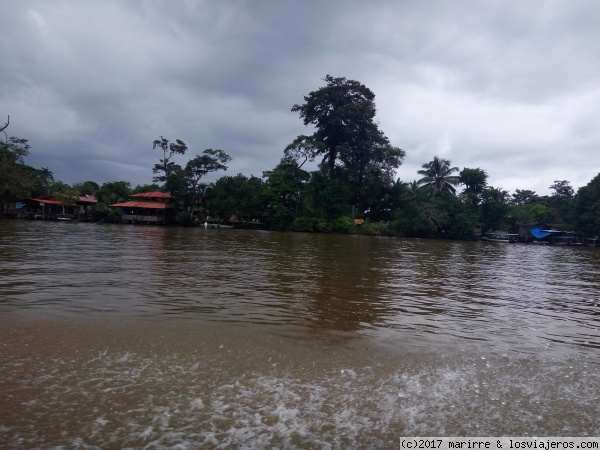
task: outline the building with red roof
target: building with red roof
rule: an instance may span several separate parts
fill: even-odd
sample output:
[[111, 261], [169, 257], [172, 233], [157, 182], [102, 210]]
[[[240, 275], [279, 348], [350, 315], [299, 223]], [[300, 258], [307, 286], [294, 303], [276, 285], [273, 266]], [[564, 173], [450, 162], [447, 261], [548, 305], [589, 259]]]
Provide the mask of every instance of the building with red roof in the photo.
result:
[[65, 204], [51, 196], [44, 196], [33, 198], [25, 199], [18, 202], [19, 213], [21, 217], [36, 219], [43, 219], [54, 220], [58, 218], [76, 218], [87, 215], [89, 207], [97, 204], [97, 199], [92, 195], [82, 195]]
[[150, 224], [158, 224], [163, 225], [171, 223], [174, 221], [176, 210], [174, 202], [174, 197], [165, 193], [155, 191], [131, 195], [132, 200], [110, 205], [108, 206], [121, 209], [121, 223]]

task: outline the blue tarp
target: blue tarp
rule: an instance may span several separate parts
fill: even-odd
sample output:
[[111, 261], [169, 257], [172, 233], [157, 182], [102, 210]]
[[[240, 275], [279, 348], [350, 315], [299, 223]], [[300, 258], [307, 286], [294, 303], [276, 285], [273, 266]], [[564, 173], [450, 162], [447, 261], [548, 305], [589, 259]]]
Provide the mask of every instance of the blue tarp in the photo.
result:
[[530, 226], [529, 231], [535, 238], [542, 239], [550, 235], [551, 233], [542, 230], [542, 227], [531, 227]]

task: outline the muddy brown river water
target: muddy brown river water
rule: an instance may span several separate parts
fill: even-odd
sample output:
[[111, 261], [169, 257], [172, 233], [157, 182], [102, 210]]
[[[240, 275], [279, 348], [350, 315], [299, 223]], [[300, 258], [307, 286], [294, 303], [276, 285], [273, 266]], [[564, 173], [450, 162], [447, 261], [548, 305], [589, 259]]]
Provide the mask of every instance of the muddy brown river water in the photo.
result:
[[600, 249], [530, 245], [244, 231], [0, 220], [0, 448], [101, 448], [194, 449], [205, 448], [397, 448], [399, 436], [600, 436]]

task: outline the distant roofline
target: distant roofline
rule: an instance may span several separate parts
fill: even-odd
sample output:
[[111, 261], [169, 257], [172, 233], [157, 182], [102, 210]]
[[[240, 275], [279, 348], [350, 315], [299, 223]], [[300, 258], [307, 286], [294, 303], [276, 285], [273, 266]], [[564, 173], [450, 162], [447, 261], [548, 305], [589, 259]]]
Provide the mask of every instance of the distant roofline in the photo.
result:
[[156, 209], [173, 209], [173, 206], [171, 204], [164, 202], [159, 202], [153, 201], [149, 202], [137, 201], [129, 201], [108, 205], [111, 207], [137, 208]]
[[153, 198], [157, 198], [170, 199], [174, 198], [172, 195], [165, 193], [157, 191], [151, 191], [153, 192], [149, 192], [134, 194], [132, 194], [131, 197], [138, 197]]

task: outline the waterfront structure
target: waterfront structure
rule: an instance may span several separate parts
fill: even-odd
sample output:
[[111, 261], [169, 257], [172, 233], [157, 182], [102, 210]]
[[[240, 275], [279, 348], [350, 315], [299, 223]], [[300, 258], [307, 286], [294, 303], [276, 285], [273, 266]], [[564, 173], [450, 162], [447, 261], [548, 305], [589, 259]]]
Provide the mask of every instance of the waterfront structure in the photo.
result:
[[90, 194], [80, 195], [78, 199], [75, 203], [78, 207], [78, 216], [84, 216], [88, 214], [88, 208], [97, 204], [98, 200], [94, 196]]
[[529, 231], [534, 238], [536, 243], [549, 243], [559, 245], [583, 245], [577, 233], [552, 228], [544, 229], [540, 226], [534, 226], [529, 228]]
[[163, 225], [172, 223], [174, 221], [176, 210], [174, 203], [174, 197], [165, 193], [155, 191], [145, 193], [133, 194], [130, 201], [123, 202], [110, 205], [110, 207], [121, 209], [121, 223], [144, 224], [150, 224]]
[[89, 207], [97, 204], [97, 199], [92, 195], [82, 195], [77, 198], [75, 198], [69, 203], [65, 203], [58, 200], [51, 196], [44, 196], [25, 199], [15, 203], [16, 217], [47, 220], [63, 220], [67, 218], [71, 219], [87, 215]]
[[586, 246], [595, 247], [600, 247], [600, 238], [596, 237], [592, 238], [588, 238], [585, 240], [585, 244]]

